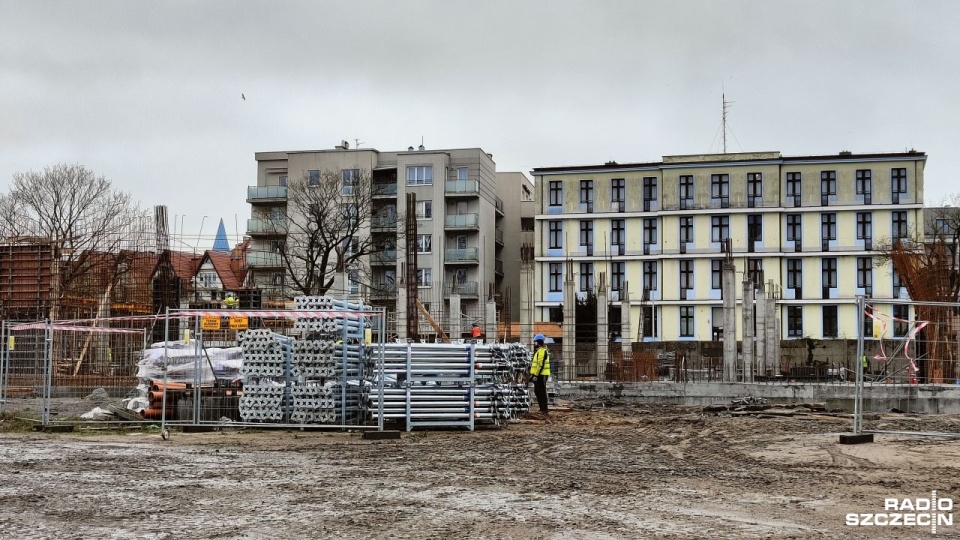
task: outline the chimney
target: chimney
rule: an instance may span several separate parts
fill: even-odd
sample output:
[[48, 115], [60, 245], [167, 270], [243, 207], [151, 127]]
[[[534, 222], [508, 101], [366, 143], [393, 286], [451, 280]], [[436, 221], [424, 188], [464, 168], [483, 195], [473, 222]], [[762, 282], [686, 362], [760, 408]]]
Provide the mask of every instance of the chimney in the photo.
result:
[[418, 149], [420, 151], [424, 151], [425, 149], [424, 145], [422, 144], [421, 144]]

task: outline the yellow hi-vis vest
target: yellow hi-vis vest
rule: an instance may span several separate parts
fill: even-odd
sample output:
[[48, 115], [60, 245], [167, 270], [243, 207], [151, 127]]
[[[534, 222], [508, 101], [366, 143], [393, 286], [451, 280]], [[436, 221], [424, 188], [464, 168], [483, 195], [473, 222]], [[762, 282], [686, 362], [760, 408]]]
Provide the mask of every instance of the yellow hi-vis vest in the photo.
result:
[[533, 356], [530, 374], [536, 376], [543, 375], [547, 376], [551, 375], [550, 364], [550, 353], [545, 347], [541, 347], [535, 351]]

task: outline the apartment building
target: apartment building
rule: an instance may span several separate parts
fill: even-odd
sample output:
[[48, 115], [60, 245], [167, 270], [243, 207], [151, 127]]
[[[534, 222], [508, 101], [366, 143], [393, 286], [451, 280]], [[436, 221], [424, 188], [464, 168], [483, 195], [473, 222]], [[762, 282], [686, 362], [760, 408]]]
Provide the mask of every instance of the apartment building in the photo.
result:
[[[263, 290], [266, 303], [280, 304], [295, 294], [289, 285], [289, 277], [276, 247], [287, 239], [288, 230], [274, 226], [278, 217], [289, 220], [286, 188], [288, 179], [309, 177], [331, 171], [343, 171], [344, 179], [359, 170], [370, 176], [374, 202], [368, 226], [361, 234], [368, 235], [380, 248], [351, 272], [345, 294], [387, 307], [388, 311], [405, 316], [404, 305], [396, 306], [407, 261], [405, 223], [397, 217], [404, 216], [407, 194], [416, 195], [415, 236], [417, 296], [428, 312], [451, 335], [469, 329], [473, 322], [488, 323], [486, 304], [492, 294], [502, 318], [506, 290], [518, 290], [519, 272], [506, 272], [519, 258], [520, 200], [533, 200], [533, 185], [523, 173], [498, 173], [492, 155], [479, 148], [428, 150], [424, 148], [382, 152], [372, 148], [352, 149], [345, 142], [333, 149], [257, 153], [257, 184], [248, 188], [247, 200], [252, 209], [246, 232], [252, 240], [248, 262], [248, 284]], [[451, 318], [448, 304], [453, 293], [459, 296], [461, 316]], [[447, 322], [459, 319], [462, 328], [449, 328]], [[421, 323], [421, 335], [434, 332], [431, 327]], [[515, 317], [519, 316], [519, 302], [510, 305]]]
[[725, 242], [729, 242], [737, 269], [738, 299], [742, 296], [739, 284], [745, 274], [756, 283], [772, 283], [772, 293], [778, 296], [782, 338], [854, 338], [857, 334], [855, 296], [866, 295], [878, 310], [903, 319], [908, 306], [883, 304], [883, 300], [907, 295], [890, 264], [882, 265], [877, 248], [923, 227], [923, 169], [927, 155], [911, 150], [904, 153], [784, 156], [777, 152], [665, 156], [661, 162], [535, 168], [534, 173], [538, 199], [535, 221], [535, 321], [560, 319], [567, 260], [572, 260], [578, 296], [595, 290], [598, 273], [605, 272], [611, 301], [619, 306], [622, 287], [629, 282], [631, 329], [643, 328], [643, 336], [629, 336], [630, 341], [702, 341], [716, 339], [722, 326], [722, 272]]

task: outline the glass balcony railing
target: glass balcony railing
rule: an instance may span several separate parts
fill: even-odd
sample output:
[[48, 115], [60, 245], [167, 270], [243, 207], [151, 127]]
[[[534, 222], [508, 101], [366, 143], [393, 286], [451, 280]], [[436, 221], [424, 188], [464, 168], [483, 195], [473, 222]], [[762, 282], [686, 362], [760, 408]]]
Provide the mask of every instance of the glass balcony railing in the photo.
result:
[[282, 200], [287, 198], [287, 187], [283, 186], [266, 186], [262, 187], [256, 186], [248, 186], [247, 201], [251, 202], [271, 200]]
[[261, 252], [251, 252], [247, 254], [247, 263], [248, 267], [274, 267], [274, 268], [283, 266], [283, 263], [281, 255], [277, 253]]
[[396, 197], [398, 188], [396, 183], [373, 183], [371, 186], [372, 193], [374, 197]]
[[371, 218], [371, 228], [373, 229], [396, 228], [397, 224], [397, 218], [394, 216], [390, 217], [375, 217]]
[[495, 206], [496, 212], [502, 215], [504, 214], [504, 203], [502, 199], [496, 196], [495, 201]]
[[285, 218], [272, 219], [268, 218], [252, 218], [247, 220], [247, 234], [285, 234], [287, 231], [287, 223]]
[[474, 281], [464, 281], [466, 282], [450, 283], [446, 283], [444, 291], [445, 296], [449, 296], [454, 292], [455, 292], [462, 296], [478, 296], [479, 286], [478, 282]]
[[495, 231], [495, 239], [497, 243], [503, 245], [504, 243], [504, 232], [501, 228], [496, 228]]
[[474, 213], [472, 214], [448, 215], [445, 218], [445, 226], [448, 228], [479, 228], [479, 215]]
[[479, 193], [479, 182], [476, 180], [454, 180], [454, 181], [445, 181], [445, 192], [449, 194], [475, 194]]
[[504, 264], [502, 259], [497, 258], [496, 260], [495, 258], [495, 270], [496, 274], [500, 275], [504, 275]]
[[371, 254], [371, 264], [391, 264], [395, 263], [397, 258], [397, 254], [395, 249], [384, 249]]
[[445, 261], [451, 262], [460, 261], [479, 261], [479, 248], [464, 248], [462, 249], [446, 249], [444, 255]]
[[381, 284], [370, 287], [369, 291], [371, 298], [382, 299], [387, 299], [396, 298], [397, 294], [397, 287], [395, 284], [381, 283]]

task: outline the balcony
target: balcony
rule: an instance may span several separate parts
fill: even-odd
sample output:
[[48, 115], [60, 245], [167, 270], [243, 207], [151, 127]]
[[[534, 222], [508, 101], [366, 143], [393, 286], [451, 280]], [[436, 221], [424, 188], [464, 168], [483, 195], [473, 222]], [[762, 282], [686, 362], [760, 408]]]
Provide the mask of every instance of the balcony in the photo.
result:
[[496, 212], [498, 215], [503, 216], [505, 212], [504, 211], [504, 203], [502, 199], [498, 197], [495, 197], [495, 208]]
[[397, 195], [397, 183], [373, 183], [371, 186], [372, 196], [375, 198], [395, 198]]
[[395, 215], [390, 217], [375, 217], [371, 218], [371, 230], [384, 229], [396, 229], [397, 225], [397, 219]]
[[448, 229], [479, 229], [479, 215], [475, 213], [470, 214], [450, 215], [445, 216], [445, 227]]
[[279, 253], [263, 252], [249, 252], [247, 255], [247, 267], [270, 268], [278, 268], [283, 266], [283, 259]]
[[279, 218], [275, 219], [269, 218], [252, 218], [247, 220], [247, 235], [285, 235], [287, 232], [287, 225], [286, 218]]
[[463, 281], [465, 282], [453, 283], [446, 283], [444, 286], [444, 296], [448, 297], [455, 291], [462, 297], [479, 297], [479, 284], [475, 281]]
[[475, 196], [479, 194], [479, 182], [476, 180], [454, 180], [445, 182], [445, 193], [449, 196], [456, 196], [460, 195], [467, 196]]
[[388, 300], [395, 299], [397, 295], [397, 285], [390, 283], [382, 283], [375, 286], [370, 286], [369, 293], [371, 299]]
[[450, 249], [446, 249], [444, 253], [444, 261], [447, 263], [459, 263], [468, 262], [472, 263], [479, 262], [479, 249], [474, 247], [475, 248]]
[[504, 275], [504, 264], [502, 259], [497, 258], [496, 260], [495, 258], [495, 272], [497, 276], [503, 277]]
[[504, 233], [503, 229], [499, 228], [495, 228], [495, 240], [498, 245], [502, 247], [504, 244]]
[[267, 186], [263, 187], [253, 186], [249, 186], [247, 194], [247, 202], [251, 204], [281, 202], [286, 200], [287, 196], [287, 187], [283, 186]]
[[396, 249], [384, 249], [371, 254], [370, 257], [370, 265], [396, 265], [397, 256]]

